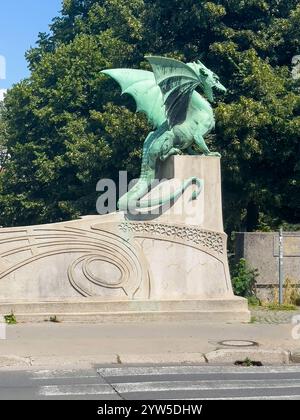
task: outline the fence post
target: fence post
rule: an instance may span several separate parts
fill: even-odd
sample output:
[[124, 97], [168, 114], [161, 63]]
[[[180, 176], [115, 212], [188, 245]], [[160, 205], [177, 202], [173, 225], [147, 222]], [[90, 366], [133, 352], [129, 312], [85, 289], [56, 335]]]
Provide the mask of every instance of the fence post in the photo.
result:
[[279, 235], [279, 304], [282, 305], [283, 303], [283, 288], [284, 280], [283, 275], [284, 277], [283, 268], [284, 251], [283, 236], [283, 232], [282, 228], [280, 228]]

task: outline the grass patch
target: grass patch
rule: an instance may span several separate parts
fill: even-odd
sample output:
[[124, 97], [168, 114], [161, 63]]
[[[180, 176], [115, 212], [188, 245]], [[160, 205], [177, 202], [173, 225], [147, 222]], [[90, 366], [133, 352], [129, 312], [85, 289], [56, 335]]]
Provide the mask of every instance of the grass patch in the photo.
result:
[[257, 322], [257, 317], [253, 316], [251, 316], [250, 323], [253, 324]]
[[251, 296], [247, 298], [248, 300], [248, 302], [249, 306], [253, 307], [257, 307], [261, 305], [261, 301], [255, 296]]
[[50, 322], [55, 323], [60, 323], [60, 322], [56, 315], [55, 316], [51, 316], [50, 318]]
[[282, 304], [282, 305], [274, 303], [270, 303], [262, 306], [262, 308], [273, 311], [294, 311], [297, 309], [295, 305], [289, 304]]
[[246, 360], [241, 361], [237, 361], [233, 364], [236, 366], [248, 367], [255, 366], [259, 366], [259, 367], [263, 366], [262, 362], [258, 361], [253, 361], [249, 358], [244, 359]]
[[17, 324], [17, 320], [14, 314], [12, 313], [8, 315], [5, 315], [4, 317], [6, 324], [11, 325], [13, 325]]

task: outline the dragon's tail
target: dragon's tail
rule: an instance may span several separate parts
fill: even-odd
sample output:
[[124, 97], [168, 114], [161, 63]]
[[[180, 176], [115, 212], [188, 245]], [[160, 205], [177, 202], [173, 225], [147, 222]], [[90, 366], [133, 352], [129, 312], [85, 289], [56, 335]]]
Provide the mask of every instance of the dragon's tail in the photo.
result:
[[[172, 194], [167, 197], [162, 197], [154, 199], [149, 198], [143, 201], [141, 196], [138, 198], [134, 198], [130, 193], [131, 191], [121, 198], [118, 205], [120, 210], [126, 211], [130, 211], [154, 207], [161, 207], [172, 202], [176, 201], [185, 191], [188, 187], [192, 185], [196, 185], [197, 190], [192, 193], [190, 200], [195, 200], [199, 196], [202, 191], [203, 187], [203, 180], [196, 177], [191, 177], [184, 181], [180, 187]], [[147, 194], [148, 188], [147, 189], [143, 195]], [[145, 180], [145, 187], [148, 186]], [[128, 197], [130, 194], [130, 198]]]

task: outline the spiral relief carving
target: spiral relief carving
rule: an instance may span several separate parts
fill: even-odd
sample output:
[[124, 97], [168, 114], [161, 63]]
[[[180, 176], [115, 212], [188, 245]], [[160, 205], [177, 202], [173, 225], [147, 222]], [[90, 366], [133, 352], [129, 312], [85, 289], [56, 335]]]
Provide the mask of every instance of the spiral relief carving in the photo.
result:
[[0, 248], [3, 244], [5, 251], [0, 253], [0, 279], [17, 272], [24, 267], [46, 258], [65, 255], [67, 260], [74, 258], [68, 265], [65, 274], [66, 279], [75, 290], [82, 296], [89, 297], [106, 295], [105, 290], [119, 289], [124, 295], [131, 299], [141, 290], [144, 298], [149, 298], [150, 280], [146, 262], [141, 254], [138, 244], [130, 244], [120, 236], [107, 231], [96, 231], [62, 226], [61, 229], [42, 228], [35, 228], [19, 231], [13, 230], [7, 231], [2, 229], [0, 239]]
[[[68, 277], [71, 284], [82, 296], [91, 296], [94, 294], [90, 292], [90, 284], [105, 288], [114, 289], [122, 289], [126, 295], [132, 298], [140, 288], [142, 280], [147, 276], [145, 269], [141, 264], [141, 256], [138, 256], [135, 248], [129, 246], [128, 243], [121, 238], [107, 232], [103, 232], [100, 236], [101, 240], [97, 247], [97, 252], [89, 253], [76, 259], [69, 267], [68, 272]], [[92, 264], [94, 264], [94, 269], [98, 267], [96, 271], [100, 274], [95, 273], [92, 268]], [[76, 272], [82, 273], [82, 275], [76, 277]], [[103, 276], [103, 271], [106, 271], [107, 277]], [[103, 270], [104, 263], [106, 266], [106, 270]], [[116, 277], [114, 273], [118, 273]]]

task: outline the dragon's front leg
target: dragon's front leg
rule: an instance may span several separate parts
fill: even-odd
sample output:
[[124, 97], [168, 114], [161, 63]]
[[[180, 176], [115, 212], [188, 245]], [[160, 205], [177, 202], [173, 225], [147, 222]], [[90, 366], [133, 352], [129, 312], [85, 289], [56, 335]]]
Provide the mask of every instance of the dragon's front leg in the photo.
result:
[[217, 152], [211, 152], [208, 148], [203, 137], [200, 133], [196, 133], [194, 136], [194, 140], [196, 145], [204, 155], [209, 156], [214, 156], [221, 157], [221, 155]]

